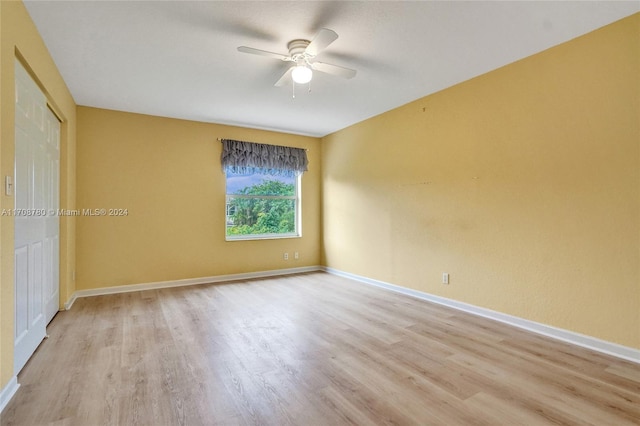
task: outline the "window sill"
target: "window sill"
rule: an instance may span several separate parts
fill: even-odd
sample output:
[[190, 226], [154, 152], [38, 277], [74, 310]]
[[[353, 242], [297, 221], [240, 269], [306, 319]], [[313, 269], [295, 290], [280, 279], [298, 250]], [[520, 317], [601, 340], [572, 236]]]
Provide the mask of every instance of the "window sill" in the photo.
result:
[[229, 237], [231, 236], [225, 236], [225, 241], [229, 242], [240, 241], [268, 240], [281, 239], [286, 239], [301, 238], [301, 234], [266, 234], [262, 235], [243, 235], [235, 236]]

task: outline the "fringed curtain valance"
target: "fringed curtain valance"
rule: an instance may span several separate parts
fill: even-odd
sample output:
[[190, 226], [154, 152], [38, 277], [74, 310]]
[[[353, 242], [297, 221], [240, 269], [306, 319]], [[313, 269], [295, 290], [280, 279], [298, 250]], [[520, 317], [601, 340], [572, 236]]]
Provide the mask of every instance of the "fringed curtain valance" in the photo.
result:
[[308, 170], [308, 161], [305, 149], [232, 140], [222, 139], [221, 141], [223, 146], [221, 158], [222, 166], [224, 170], [228, 169], [235, 173], [256, 173], [273, 175], [290, 176], [298, 175]]

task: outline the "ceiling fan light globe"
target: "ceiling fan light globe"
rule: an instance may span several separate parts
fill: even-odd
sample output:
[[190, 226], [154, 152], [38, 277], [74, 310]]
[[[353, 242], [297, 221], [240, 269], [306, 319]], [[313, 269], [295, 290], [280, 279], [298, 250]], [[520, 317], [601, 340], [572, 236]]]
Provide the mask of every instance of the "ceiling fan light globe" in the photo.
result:
[[313, 74], [311, 69], [305, 66], [295, 66], [292, 72], [292, 78], [294, 82], [300, 84], [304, 84], [310, 82], [312, 78], [312, 74]]

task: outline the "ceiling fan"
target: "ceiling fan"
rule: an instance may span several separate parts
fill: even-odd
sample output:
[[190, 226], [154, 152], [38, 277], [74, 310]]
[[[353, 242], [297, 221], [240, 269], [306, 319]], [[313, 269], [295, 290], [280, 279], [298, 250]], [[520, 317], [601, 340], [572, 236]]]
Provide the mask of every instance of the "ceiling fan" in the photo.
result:
[[313, 71], [317, 71], [349, 79], [357, 75], [355, 70], [335, 65], [314, 61], [313, 60], [316, 56], [338, 38], [337, 33], [329, 29], [321, 28], [312, 41], [301, 39], [297, 39], [293, 40], [288, 43], [288, 55], [271, 52], [244, 46], [237, 47], [237, 50], [241, 52], [270, 57], [281, 61], [293, 63], [275, 84], [276, 88], [282, 86], [291, 79], [296, 83], [303, 84], [310, 82], [313, 75]]

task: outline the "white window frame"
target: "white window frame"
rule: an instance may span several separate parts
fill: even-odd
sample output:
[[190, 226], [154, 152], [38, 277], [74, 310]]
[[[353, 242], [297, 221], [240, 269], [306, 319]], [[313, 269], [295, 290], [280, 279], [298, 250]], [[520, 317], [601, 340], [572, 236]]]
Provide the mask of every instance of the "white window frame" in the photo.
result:
[[[302, 180], [302, 173], [297, 176], [295, 180], [295, 194], [291, 196], [252, 195], [237, 194], [227, 194], [227, 176], [225, 171], [225, 227], [224, 232], [226, 241], [239, 241], [262, 240], [275, 239], [298, 238], [302, 238]], [[232, 235], [227, 234], [229, 202], [231, 198], [260, 199], [287, 199], [294, 200], [295, 231], [291, 233], [250, 234]]]

